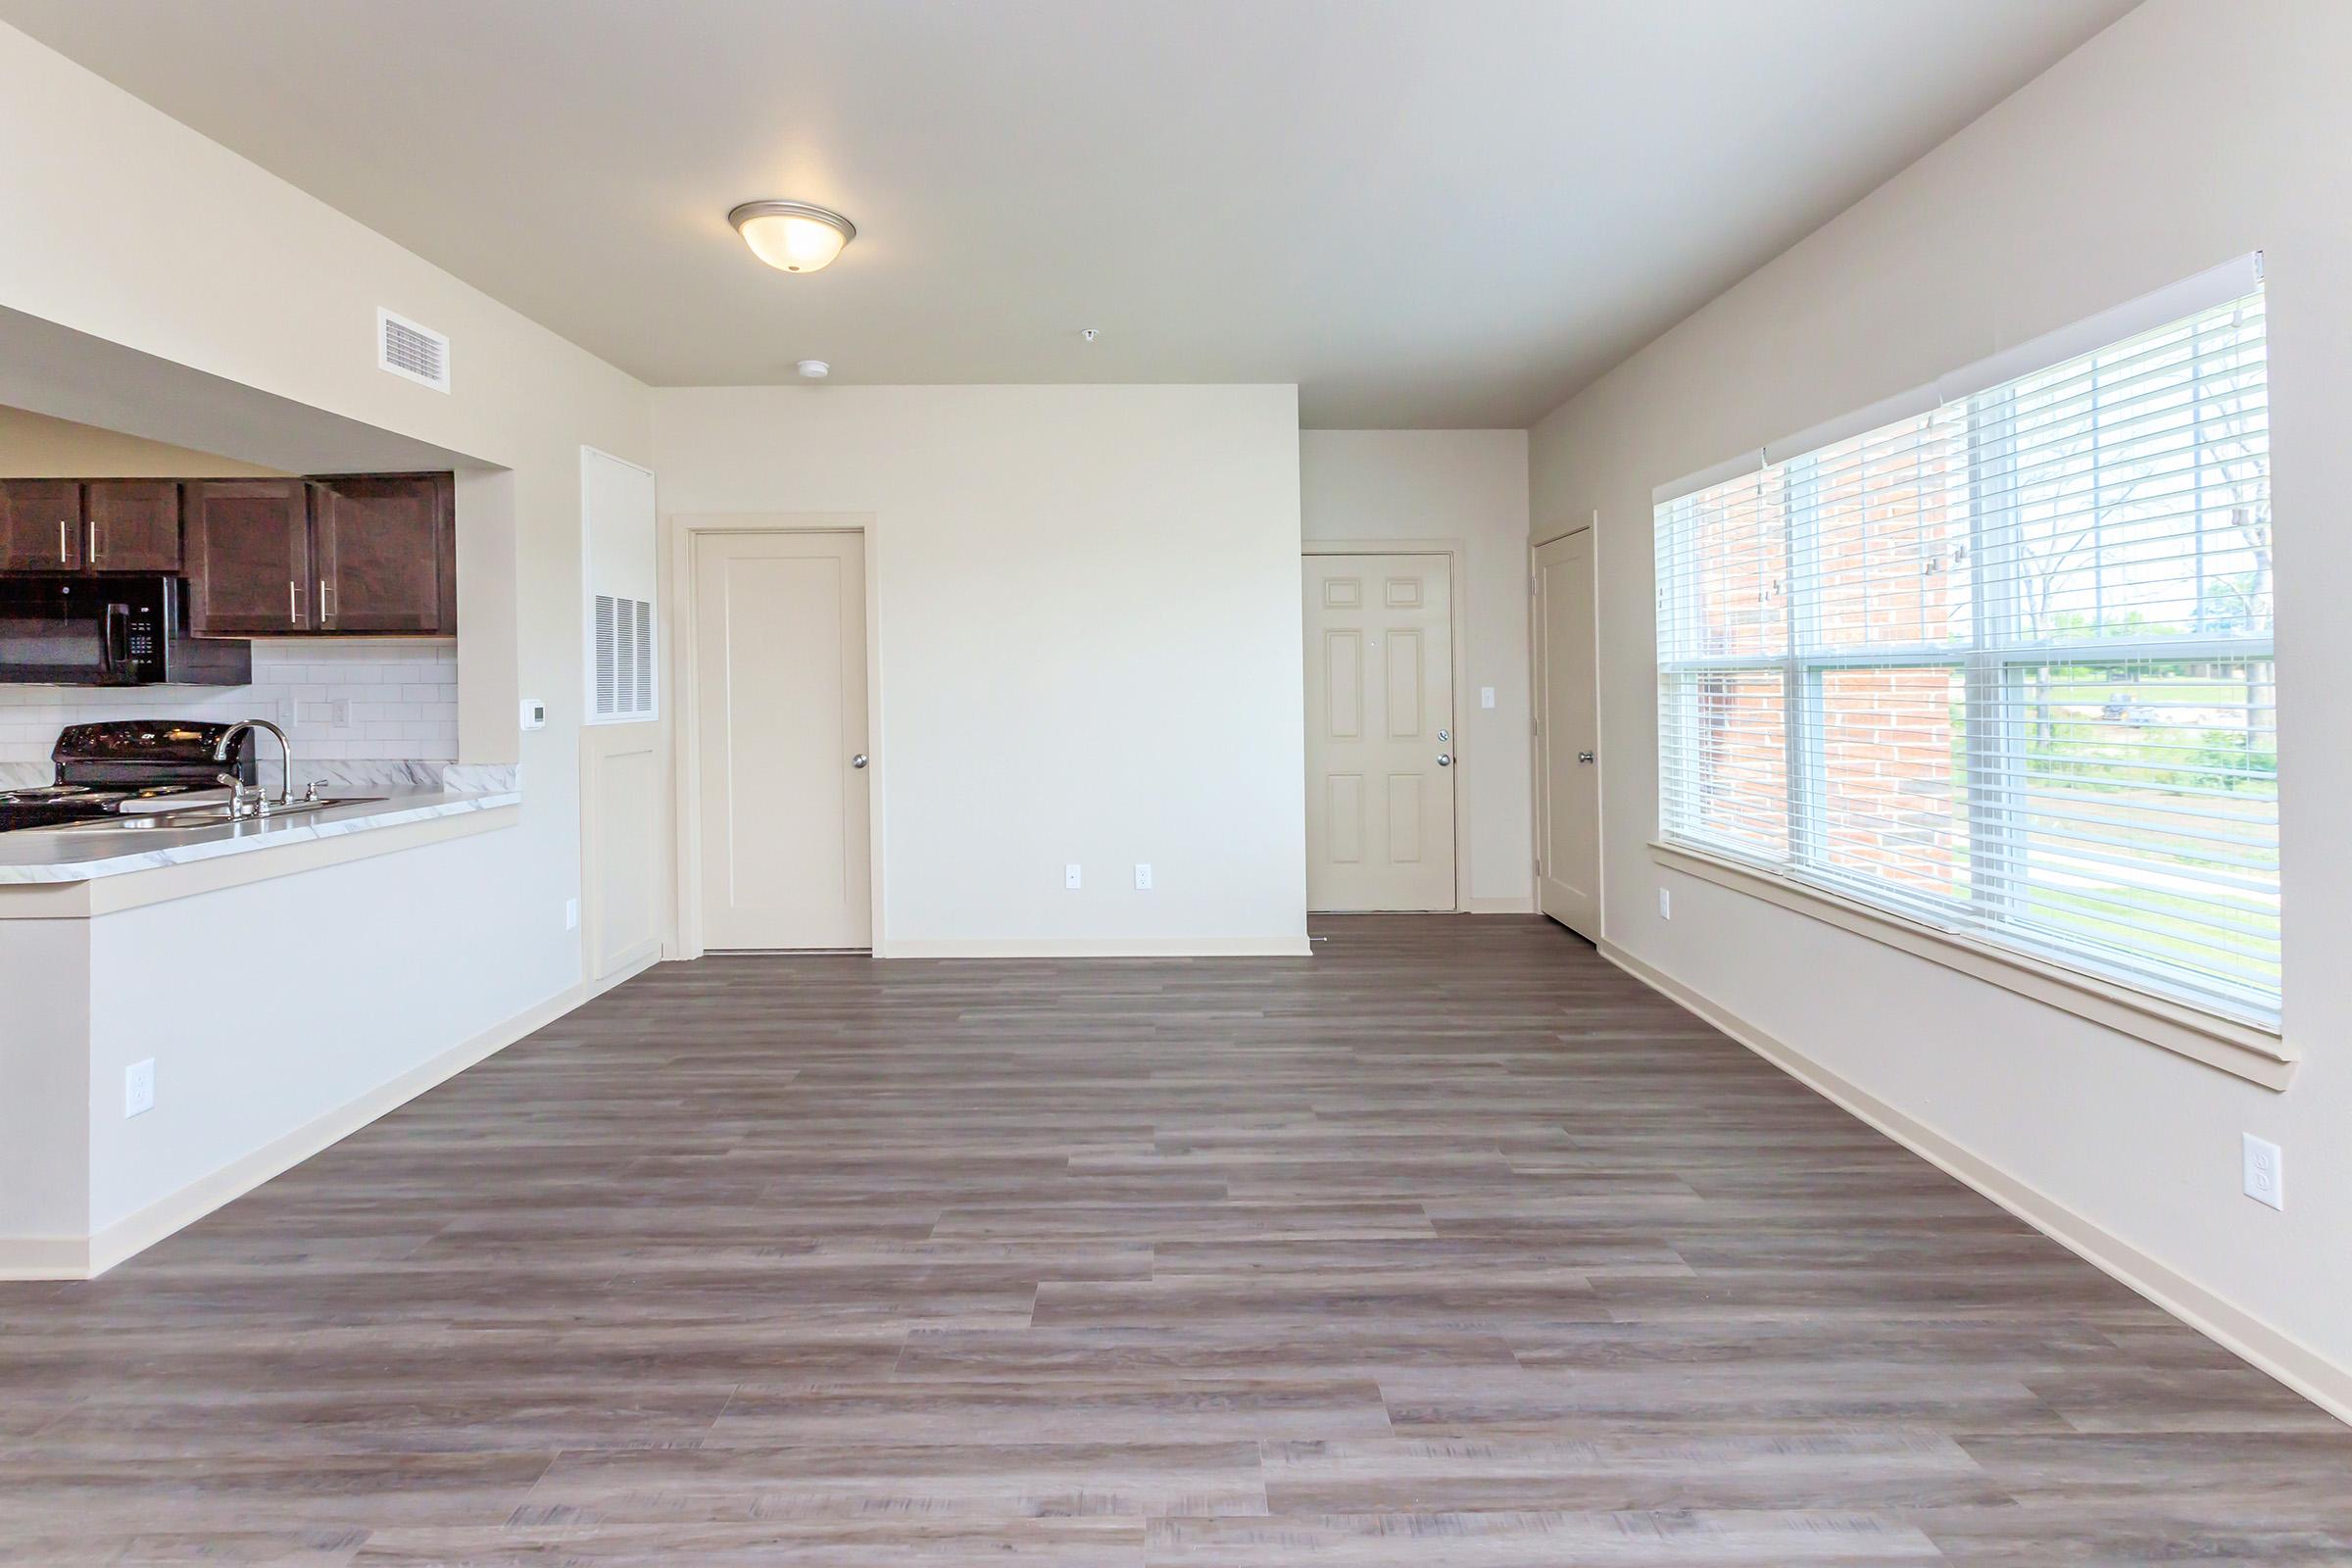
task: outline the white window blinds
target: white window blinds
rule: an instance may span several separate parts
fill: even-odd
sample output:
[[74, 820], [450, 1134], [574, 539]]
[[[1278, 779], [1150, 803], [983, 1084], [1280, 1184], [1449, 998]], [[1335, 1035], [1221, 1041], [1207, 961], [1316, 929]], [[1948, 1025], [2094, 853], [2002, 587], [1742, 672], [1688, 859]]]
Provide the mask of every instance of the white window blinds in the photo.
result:
[[1660, 503], [1656, 516], [1662, 834], [1670, 841], [1743, 859], [1865, 903], [2269, 1026], [2279, 1017], [2279, 906], [2264, 303], [2256, 292], [1930, 410]]

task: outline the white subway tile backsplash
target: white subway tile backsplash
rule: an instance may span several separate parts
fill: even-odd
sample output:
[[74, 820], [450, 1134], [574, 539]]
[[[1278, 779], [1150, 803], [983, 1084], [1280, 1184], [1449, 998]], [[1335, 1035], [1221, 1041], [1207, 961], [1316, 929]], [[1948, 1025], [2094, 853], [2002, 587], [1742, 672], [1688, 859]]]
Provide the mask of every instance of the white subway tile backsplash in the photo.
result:
[[[290, 641], [255, 643], [253, 685], [241, 688], [160, 687], [125, 690], [0, 686], [0, 777], [32, 768], [46, 780], [50, 752], [60, 728], [69, 723], [152, 716], [226, 721], [259, 716], [286, 725], [302, 760], [453, 761], [457, 755], [456, 650], [454, 644], [368, 640], [346, 643]], [[332, 723], [338, 701], [348, 706], [348, 723]]]

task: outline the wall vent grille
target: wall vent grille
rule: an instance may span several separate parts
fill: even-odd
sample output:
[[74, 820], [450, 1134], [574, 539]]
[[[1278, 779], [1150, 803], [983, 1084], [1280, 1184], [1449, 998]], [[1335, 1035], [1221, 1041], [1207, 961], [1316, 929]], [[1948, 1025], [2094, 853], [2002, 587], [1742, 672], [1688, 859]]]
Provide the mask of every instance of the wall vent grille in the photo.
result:
[[635, 645], [638, 653], [635, 664], [635, 712], [650, 715], [653, 711], [654, 644], [652, 628], [652, 605], [648, 602], [635, 600]]
[[655, 714], [653, 605], [647, 601], [598, 594], [593, 602], [595, 716], [601, 719], [647, 718]]
[[381, 308], [378, 312], [378, 368], [445, 393], [450, 390], [449, 340], [446, 336]]
[[640, 723], [659, 717], [661, 646], [656, 603], [662, 591], [656, 562], [656, 485], [652, 471], [589, 448], [581, 448], [583, 685], [588, 723]]

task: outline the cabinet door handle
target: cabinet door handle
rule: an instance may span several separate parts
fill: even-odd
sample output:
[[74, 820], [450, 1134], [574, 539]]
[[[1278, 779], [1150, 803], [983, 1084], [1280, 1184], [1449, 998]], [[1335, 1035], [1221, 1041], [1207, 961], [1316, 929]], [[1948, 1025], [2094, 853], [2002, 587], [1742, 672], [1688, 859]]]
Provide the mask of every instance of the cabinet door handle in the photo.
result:
[[102, 556], [102, 544], [101, 525], [98, 519], [92, 518], [88, 526], [88, 553], [89, 564], [95, 566]]
[[321, 577], [318, 581], [319, 601], [321, 612], [320, 621], [321, 627], [330, 624], [334, 614], [331, 598], [331, 585], [328, 579]]
[[289, 614], [291, 624], [301, 625], [304, 619], [299, 595], [299, 585], [297, 581], [289, 579]]
[[69, 519], [61, 519], [59, 524], [60, 532], [60, 559], [61, 564], [70, 563], [71, 541], [70, 537], [71, 523]]

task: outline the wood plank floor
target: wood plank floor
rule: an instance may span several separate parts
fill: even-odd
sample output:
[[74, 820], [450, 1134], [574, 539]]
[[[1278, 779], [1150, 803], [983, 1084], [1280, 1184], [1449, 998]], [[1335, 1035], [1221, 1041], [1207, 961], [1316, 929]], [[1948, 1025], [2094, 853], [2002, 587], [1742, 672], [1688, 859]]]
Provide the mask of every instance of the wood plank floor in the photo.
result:
[[2352, 1562], [2352, 1433], [1605, 964], [1573, 936], [1532, 918], [1364, 917], [1320, 921], [1314, 960], [956, 962], [723, 958], [653, 970], [94, 1283], [0, 1286], [0, 1560], [564, 1563], [1533, 1568], [1537, 1565], [2315, 1563]]

